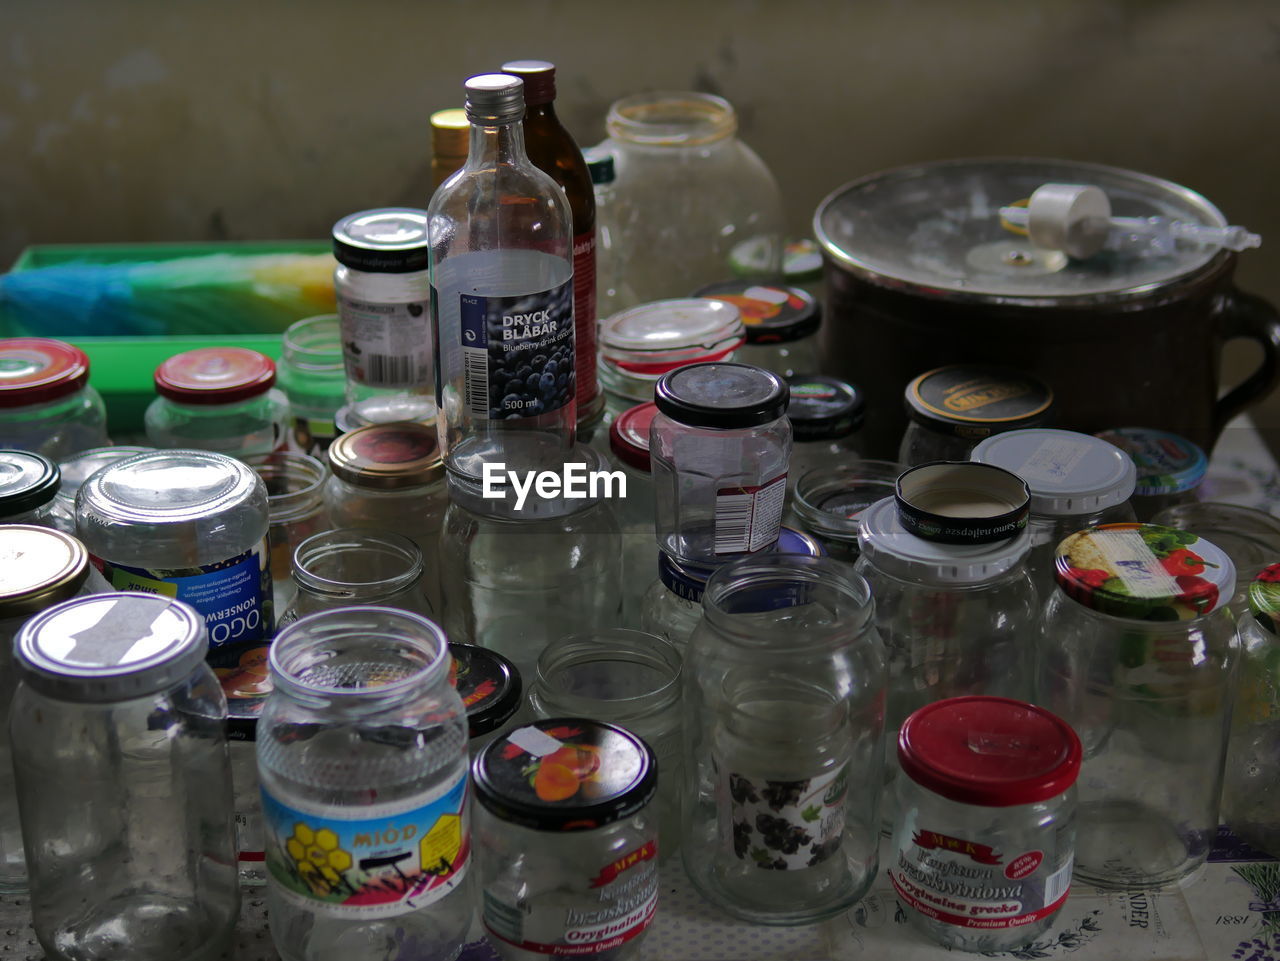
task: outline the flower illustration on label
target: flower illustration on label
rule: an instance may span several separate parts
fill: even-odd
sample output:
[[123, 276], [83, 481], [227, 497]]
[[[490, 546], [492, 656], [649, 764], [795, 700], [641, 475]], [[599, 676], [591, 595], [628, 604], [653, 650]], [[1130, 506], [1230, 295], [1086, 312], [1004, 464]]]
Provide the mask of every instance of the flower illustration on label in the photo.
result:
[[795, 780], [754, 779], [735, 772], [723, 772], [721, 778], [729, 804], [730, 829], [727, 836], [737, 859], [753, 861], [758, 868], [769, 870], [793, 870], [815, 866], [835, 855], [842, 844], [847, 793], [847, 765], [814, 778]]

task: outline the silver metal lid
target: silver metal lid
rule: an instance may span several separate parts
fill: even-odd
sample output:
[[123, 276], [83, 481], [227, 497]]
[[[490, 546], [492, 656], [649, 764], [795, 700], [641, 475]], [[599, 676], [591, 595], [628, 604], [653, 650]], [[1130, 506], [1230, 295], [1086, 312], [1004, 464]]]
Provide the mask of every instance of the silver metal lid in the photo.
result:
[[173, 598], [138, 592], [123, 592], [87, 596], [69, 600], [32, 617], [21, 629], [15, 641], [15, 662], [23, 680], [44, 694], [62, 700], [93, 703], [125, 700], [160, 691], [179, 683], [203, 662], [208, 646], [204, 620], [192, 607]]
[[34, 525], [0, 524], [0, 618], [28, 616], [74, 595], [88, 578], [89, 562], [87, 551], [77, 539], [64, 532]]
[[522, 119], [525, 111], [524, 84], [520, 78], [507, 74], [483, 74], [469, 78], [465, 84], [466, 97], [465, 108], [468, 120], [473, 124], [490, 125], [514, 123]]

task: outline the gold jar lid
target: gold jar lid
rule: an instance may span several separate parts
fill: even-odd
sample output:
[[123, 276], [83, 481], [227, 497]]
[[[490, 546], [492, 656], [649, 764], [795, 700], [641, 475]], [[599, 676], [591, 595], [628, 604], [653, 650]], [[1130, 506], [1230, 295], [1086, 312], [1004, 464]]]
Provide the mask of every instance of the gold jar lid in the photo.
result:
[[74, 596], [85, 582], [89, 572], [89, 556], [81, 542], [71, 535], [45, 527], [15, 524], [0, 526], [0, 617], [7, 618], [31, 615]]
[[458, 157], [465, 159], [469, 151], [470, 123], [463, 108], [450, 108], [437, 111], [431, 115], [430, 120], [432, 131], [432, 144], [433, 154], [438, 157]]
[[367, 426], [341, 435], [328, 448], [328, 457], [333, 474], [344, 481], [360, 488], [392, 490], [426, 485], [442, 478], [445, 470], [435, 428], [411, 421]]

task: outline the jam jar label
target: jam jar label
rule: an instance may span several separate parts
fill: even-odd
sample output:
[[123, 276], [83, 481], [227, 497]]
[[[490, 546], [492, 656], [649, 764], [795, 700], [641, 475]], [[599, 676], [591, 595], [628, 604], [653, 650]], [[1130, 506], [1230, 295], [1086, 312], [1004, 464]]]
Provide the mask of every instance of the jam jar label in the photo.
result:
[[1040, 920], [1057, 911], [1067, 899], [1073, 863], [1071, 856], [1060, 862], [1049, 863], [1041, 850], [1007, 852], [995, 850], [992, 846], [936, 831], [917, 829], [887, 871], [896, 893], [905, 904], [935, 921], [960, 927], [989, 930], [1014, 928]]
[[432, 384], [434, 373], [430, 302], [382, 303], [362, 302], [339, 296], [337, 303], [341, 326], [345, 368], [349, 379], [355, 383], [377, 388], [409, 388]]
[[720, 790], [723, 799], [727, 799], [730, 831], [726, 839], [738, 859], [752, 862], [763, 870], [797, 870], [816, 866], [836, 854], [841, 845], [845, 822], [848, 770], [847, 765], [812, 778], [797, 780], [770, 780], [751, 777], [720, 769]]
[[282, 801], [262, 788], [263, 815], [266, 831], [266, 865], [284, 897], [306, 908], [346, 919], [388, 918], [415, 911], [442, 899], [462, 884], [470, 859], [470, 837], [467, 810], [467, 780], [465, 772], [438, 790], [399, 802], [360, 808], [337, 808]]
[[716, 554], [753, 553], [776, 543], [780, 533], [786, 490], [786, 473], [758, 486], [721, 488], [717, 490], [714, 520], [714, 549]]

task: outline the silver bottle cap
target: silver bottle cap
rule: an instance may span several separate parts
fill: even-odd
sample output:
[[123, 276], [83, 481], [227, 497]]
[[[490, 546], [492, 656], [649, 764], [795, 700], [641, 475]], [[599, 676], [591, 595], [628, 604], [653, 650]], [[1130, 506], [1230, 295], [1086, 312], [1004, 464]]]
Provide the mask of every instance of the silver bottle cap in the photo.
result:
[[468, 120], [474, 124], [485, 125], [506, 124], [520, 121], [524, 115], [524, 83], [520, 78], [507, 74], [482, 74], [470, 78], [465, 82], [466, 100], [465, 107]]

